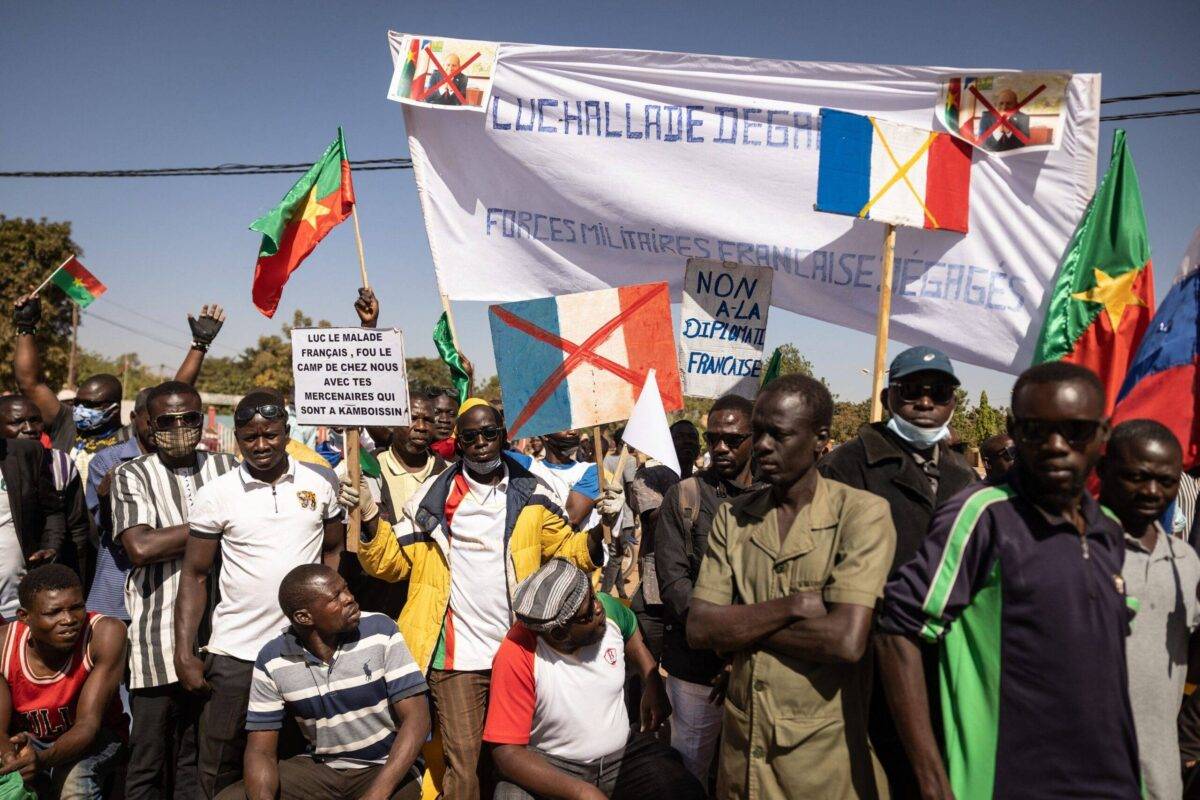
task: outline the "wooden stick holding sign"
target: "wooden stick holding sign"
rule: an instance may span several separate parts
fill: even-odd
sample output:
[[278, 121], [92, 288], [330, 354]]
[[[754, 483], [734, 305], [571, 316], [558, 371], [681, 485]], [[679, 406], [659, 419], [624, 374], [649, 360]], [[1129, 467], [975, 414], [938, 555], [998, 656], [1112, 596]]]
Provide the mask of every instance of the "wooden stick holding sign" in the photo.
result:
[[882, 269], [878, 309], [872, 386], [870, 422], [876, 422], [882, 420], [882, 394], [884, 383], [886, 354], [889, 329], [893, 279], [893, 269], [896, 229], [895, 225], [887, 223], [882, 254]]
[[[603, 438], [599, 425], [592, 428], [592, 438], [595, 464], [597, 468], [597, 477], [599, 490], [602, 494], [606, 487], [604, 463], [604, 458], [602, 446]], [[612, 533], [609, 526], [602, 524], [602, 528], [603, 538], [606, 545], [610, 544]]]
[[[362, 473], [360, 457], [360, 431], [358, 427], [347, 427], [345, 431], [345, 440], [344, 457], [347, 463], [347, 471], [351, 483], [357, 490], [362, 491]], [[360, 507], [356, 505], [350, 511], [347, 523], [345, 549], [352, 553], [358, 553], [362, 521]], [[364, 252], [357, 212], [357, 203], [353, 208], [354, 229], [360, 269], [361, 282], [364, 289], [370, 289], [366, 268]]]

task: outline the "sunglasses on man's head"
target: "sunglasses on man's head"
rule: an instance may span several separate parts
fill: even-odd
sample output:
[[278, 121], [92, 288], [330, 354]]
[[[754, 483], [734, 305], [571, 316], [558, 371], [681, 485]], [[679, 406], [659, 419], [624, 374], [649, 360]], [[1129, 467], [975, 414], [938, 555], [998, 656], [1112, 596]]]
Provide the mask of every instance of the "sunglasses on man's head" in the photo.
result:
[[503, 434], [504, 430], [501, 426], [487, 426], [482, 428], [464, 430], [458, 433], [458, 439], [465, 445], [470, 445], [475, 443], [477, 439], [481, 436], [487, 441], [491, 442], [496, 440]]
[[926, 397], [939, 406], [947, 404], [954, 398], [955, 388], [953, 384], [940, 382], [934, 383], [921, 383], [897, 381], [890, 384], [891, 388], [896, 390], [901, 400], [905, 402], [916, 402]]
[[1057, 434], [1072, 446], [1081, 446], [1090, 443], [1096, 436], [1102, 423], [1095, 420], [1071, 420], [1051, 421], [1032, 419], [1019, 419], [1014, 421], [1013, 432], [1015, 437], [1030, 444], [1040, 444], [1049, 440], [1052, 435]]
[[286, 418], [287, 414], [286, 408], [282, 405], [276, 404], [264, 404], [258, 406], [238, 409], [235, 413], [235, 426], [243, 426], [247, 424], [257, 415], [268, 421], [277, 419]]
[[744, 434], [730, 433], [722, 434], [711, 432], [704, 432], [704, 439], [710, 449], [714, 449], [719, 443], [724, 442], [727, 448], [731, 450], [735, 450], [745, 441], [750, 438], [750, 434]]
[[198, 411], [190, 411], [178, 413], [166, 413], [158, 415], [154, 420], [154, 424], [157, 429], [163, 430], [175, 427], [183, 427], [188, 428], [199, 427], [203, 421], [203, 414]]

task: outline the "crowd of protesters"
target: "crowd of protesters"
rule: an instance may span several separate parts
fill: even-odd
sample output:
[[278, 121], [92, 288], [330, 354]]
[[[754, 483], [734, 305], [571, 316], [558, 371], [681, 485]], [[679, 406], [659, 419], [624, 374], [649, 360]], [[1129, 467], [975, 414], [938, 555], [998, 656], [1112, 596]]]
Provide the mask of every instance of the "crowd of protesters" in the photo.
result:
[[[249, 392], [233, 408], [235, 454], [203, 447], [204, 408], [195, 383], [225, 314], [214, 305], [189, 320], [194, 342], [174, 378], [138, 392], [130, 419], [121, 420], [122, 383], [112, 375], [89, 376], [68, 398], [45, 384], [36, 342], [40, 304], [27, 296], [14, 308], [16, 392], [0, 398], [0, 797], [266, 800], [604, 798], [1185, 798], [1200, 754], [1200, 693], [1187, 693], [1200, 665], [1200, 580], [1194, 486], [1173, 433], [1149, 419], [1109, 427], [1103, 386], [1091, 371], [1059, 361], [1027, 369], [1013, 386], [1007, 430], [982, 442], [978, 472], [951, 443], [950, 428], [959, 381], [949, 357], [932, 347], [911, 347], [892, 360], [881, 400], [888, 416], [831, 448], [832, 396], [819, 380], [784, 374], [750, 397], [718, 398], [701, 427], [679, 420], [670, 429], [682, 474], [651, 458], [619, 458], [620, 432], [596, 440], [569, 430], [511, 443], [500, 406], [445, 390], [411, 387], [411, 424], [362, 432], [380, 467], [355, 486], [337, 448], [307, 448], [284, 396], [268, 387]], [[354, 305], [365, 327], [375, 326], [380, 305], [367, 289]], [[347, 519], [356, 512], [362, 530], [348, 542]]]

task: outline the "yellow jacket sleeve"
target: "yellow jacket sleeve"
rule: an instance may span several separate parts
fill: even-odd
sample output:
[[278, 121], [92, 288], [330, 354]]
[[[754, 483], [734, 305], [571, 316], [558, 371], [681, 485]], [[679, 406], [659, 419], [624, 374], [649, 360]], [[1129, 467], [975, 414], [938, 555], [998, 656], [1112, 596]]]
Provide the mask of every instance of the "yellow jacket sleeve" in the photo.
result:
[[376, 533], [369, 542], [360, 542], [358, 557], [361, 565], [366, 573], [374, 577], [390, 582], [396, 582], [407, 579], [410, 575], [412, 567], [412, 556], [399, 542], [398, 537], [410, 521], [406, 515], [397, 520], [396, 529], [380, 516]]
[[589, 547], [589, 534], [585, 531], [576, 531], [565, 518], [543, 506], [540, 537], [543, 562], [556, 557], [567, 559], [582, 569], [589, 572], [597, 568], [591, 557]]

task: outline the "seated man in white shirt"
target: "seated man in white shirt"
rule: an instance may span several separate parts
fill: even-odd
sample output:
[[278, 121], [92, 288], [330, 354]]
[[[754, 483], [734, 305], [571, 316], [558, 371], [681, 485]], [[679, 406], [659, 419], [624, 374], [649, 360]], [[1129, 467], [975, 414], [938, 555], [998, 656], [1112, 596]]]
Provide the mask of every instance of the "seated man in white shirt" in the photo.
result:
[[[512, 609], [517, 621], [498, 650], [492, 666], [491, 696], [483, 739], [493, 747], [493, 759], [504, 781], [497, 785], [495, 800], [521, 800], [548, 797], [697, 800], [705, 796], [700, 783], [687, 771], [678, 753], [651, 735], [671, 712], [656, 663], [641, 639], [633, 613], [609, 594], [594, 594], [588, 575], [564, 559], [551, 559], [517, 588]], [[641, 731], [631, 731], [624, 702], [627, 657], [642, 678]]]

